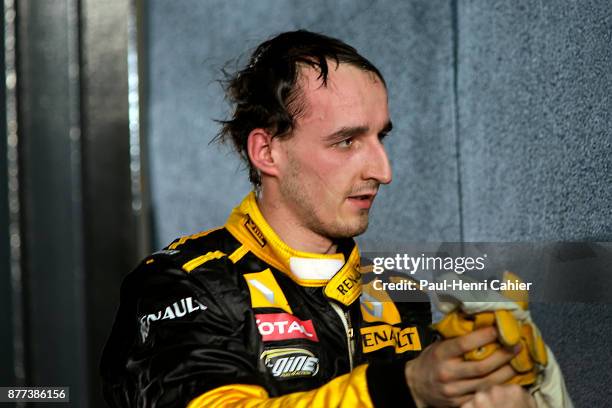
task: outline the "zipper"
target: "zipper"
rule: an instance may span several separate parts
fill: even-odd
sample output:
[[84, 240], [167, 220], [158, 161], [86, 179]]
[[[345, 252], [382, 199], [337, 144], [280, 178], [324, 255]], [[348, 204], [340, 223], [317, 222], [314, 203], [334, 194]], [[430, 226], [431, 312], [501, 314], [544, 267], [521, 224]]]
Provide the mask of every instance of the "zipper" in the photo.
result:
[[353, 370], [354, 340], [354, 334], [349, 312], [347, 310], [346, 312], [341, 309], [341, 307], [332, 301], [329, 301], [330, 304], [334, 310], [338, 315], [344, 327], [347, 341], [347, 345], [349, 357], [350, 372]]

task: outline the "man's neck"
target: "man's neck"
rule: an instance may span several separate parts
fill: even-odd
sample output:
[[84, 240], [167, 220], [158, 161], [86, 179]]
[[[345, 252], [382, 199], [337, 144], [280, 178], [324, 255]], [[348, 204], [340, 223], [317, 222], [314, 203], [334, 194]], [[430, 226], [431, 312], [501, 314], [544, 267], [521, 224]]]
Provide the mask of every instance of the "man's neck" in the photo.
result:
[[337, 249], [337, 245], [332, 239], [323, 236], [303, 226], [290, 211], [283, 206], [276, 203], [264, 194], [258, 194], [257, 201], [260, 210], [266, 221], [280, 238], [288, 245], [292, 248], [299, 251], [322, 254], [328, 254], [335, 253]]

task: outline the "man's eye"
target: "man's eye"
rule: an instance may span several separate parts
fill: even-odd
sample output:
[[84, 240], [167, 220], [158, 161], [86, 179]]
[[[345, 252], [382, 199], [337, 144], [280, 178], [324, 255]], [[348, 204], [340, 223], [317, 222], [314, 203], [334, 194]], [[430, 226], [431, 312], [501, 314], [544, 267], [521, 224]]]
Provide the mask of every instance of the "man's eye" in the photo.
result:
[[349, 147], [352, 146], [353, 142], [353, 139], [351, 138], [347, 138], [349, 139], [345, 139], [337, 143], [336, 142], [336, 146], [343, 148]]
[[381, 143], [385, 141], [383, 140], [388, 136], [388, 132], [384, 132], [386, 133], [380, 133], [378, 136], [378, 138]]

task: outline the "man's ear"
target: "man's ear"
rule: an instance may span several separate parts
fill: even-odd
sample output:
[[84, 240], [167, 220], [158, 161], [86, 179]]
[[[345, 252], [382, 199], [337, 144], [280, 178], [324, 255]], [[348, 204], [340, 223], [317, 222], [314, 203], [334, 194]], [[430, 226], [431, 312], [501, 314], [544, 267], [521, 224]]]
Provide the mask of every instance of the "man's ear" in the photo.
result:
[[261, 128], [256, 128], [249, 133], [247, 143], [247, 148], [250, 161], [260, 172], [267, 175], [274, 176], [278, 174], [278, 163], [275, 162], [272, 152], [272, 135], [268, 130]]

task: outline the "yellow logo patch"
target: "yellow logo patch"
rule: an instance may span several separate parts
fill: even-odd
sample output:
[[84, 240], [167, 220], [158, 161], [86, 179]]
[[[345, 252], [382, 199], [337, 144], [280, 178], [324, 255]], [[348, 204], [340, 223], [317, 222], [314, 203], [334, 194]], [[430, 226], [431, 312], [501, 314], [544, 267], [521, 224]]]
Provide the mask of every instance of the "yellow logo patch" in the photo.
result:
[[346, 264], [340, 271], [333, 276], [327, 284], [324, 290], [325, 295], [330, 298], [336, 300], [345, 305], [349, 305], [361, 295], [361, 275], [358, 269], [357, 269]]
[[258, 242], [261, 247], [263, 247], [266, 245], [266, 241], [264, 236], [260, 229], [257, 226], [253, 220], [247, 214], [244, 224], [247, 229], [251, 234], [256, 241]]
[[396, 355], [409, 351], [416, 351], [422, 349], [418, 332], [416, 327], [411, 327], [401, 328], [385, 324], [369, 327], [365, 327], [361, 328], [362, 342], [363, 353], [373, 352], [382, 348], [391, 346], [395, 348]]

